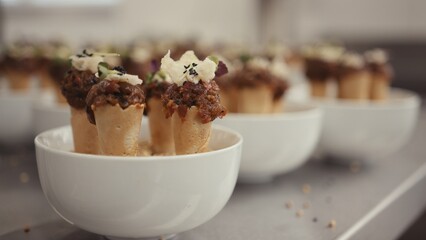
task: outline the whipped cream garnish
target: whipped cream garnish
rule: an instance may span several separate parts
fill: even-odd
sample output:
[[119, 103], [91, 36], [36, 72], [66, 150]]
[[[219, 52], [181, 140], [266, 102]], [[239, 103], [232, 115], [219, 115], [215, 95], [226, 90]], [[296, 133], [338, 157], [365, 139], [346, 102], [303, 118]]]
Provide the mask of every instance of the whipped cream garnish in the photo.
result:
[[283, 44], [282, 44], [278, 42], [272, 42], [267, 45], [265, 51], [267, 55], [272, 56], [282, 56], [287, 57], [291, 55], [292, 53], [290, 49]]
[[143, 80], [139, 79], [140, 78], [136, 75], [125, 74], [115, 73], [110, 73], [103, 79], [106, 80], [110, 80], [108, 81], [114, 80], [122, 82], [130, 83], [128, 84], [135, 85], [142, 84]]
[[370, 63], [381, 64], [385, 64], [389, 61], [389, 57], [387, 52], [385, 50], [381, 49], [377, 48], [379, 49], [374, 49], [366, 52], [365, 55], [366, 61]]
[[160, 70], [161, 71], [157, 71], [152, 77], [151, 81], [158, 82], [162, 82], [173, 83], [171, 77], [167, 74]]
[[363, 57], [359, 54], [351, 52], [346, 52], [341, 58], [341, 60], [342, 64], [349, 67], [358, 68], [363, 68], [365, 64]]
[[114, 80], [128, 83], [132, 85], [142, 84], [143, 80], [139, 79], [138, 75], [134, 75], [126, 74], [124, 68], [120, 67], [116, 67], [112, 70], [108, 68], [108, 64], [104, 62], [100, 62], [97, 67], [98, 70], [95, 76], [103, 80], [111, 81]]
[[150, 60], [152, 56], [151, 52], [146, 48], [144, 47], [138, 47], [140, 46], [133, 48], [131, 53], [130, 54], [130, 58], [134, 61], [138, 63], [143, 63]]
[[283, 57], [275, 57], [272, 61], [268, 61], [267, 59], [259, 57], [254, 57], [256, 58], [252, 58], [247, 62], [246, 66], [253, 69], [262, 69], [270, 71], [275, 76], [284, 80], [287, 79], [288, 75], [289, 75], [289, 71], [286, 64], [285, 65]]
[[27, 44], [23, 44], [15, 43], [17, 44], [12, 44], [8, 49], [8, 54], [13, 57], [16, 58], [30, 58], [35, 56], [36, 52], [36, 50], [34, 46]]
[[170, 49], [161, 61], [161, 69], [164, 73], [169, 75], [174, 83], [175, 83], [179, 86], [182, 86], [184, 82], [189, 81], [194, 83], [198, 83], [201, 80], [206, 82], [210, 82], [215, 76], [215, 72], [217, 68], [217, 64], [213, 61], [211, 59], [207, 58], [202, 61], [198, 59], [193, 51], [188, 51], [183, 54], [179, 60], [175, 61], [170, 56]]
[[340, 58], [344, 52], [344, 48], [339, 46], [329, 45], [315, 45], [313, 46], [306, 46], [302, 49], [302, 53], [305, 57], [310, 58], [314, 58], [323, 60], [327, 62], [337, 62]]
[[74, 55], [70, 57], [71, 61], [73, 67], [80, 71], [84, 71], [89, 70], [93, 73], [96, 73], [98, 70], [98, 64], [101, 62], [105, 61], [105, 57], [114, 57], [119, 56], [119, 54], [113, 53], [89, 53], [86, 49], [80, 54]]

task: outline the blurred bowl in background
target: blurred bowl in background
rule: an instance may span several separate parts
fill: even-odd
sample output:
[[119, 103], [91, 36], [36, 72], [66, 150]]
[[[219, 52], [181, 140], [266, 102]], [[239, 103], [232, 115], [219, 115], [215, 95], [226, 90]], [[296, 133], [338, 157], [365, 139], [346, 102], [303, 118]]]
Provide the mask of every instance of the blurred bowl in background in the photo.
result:
[[343, 159], [359, 159], [379, 158], [395, 152], [401, 148], [408, 140], [416, 124], [420, 105], [420, 98], [414, 93], [406, 90], [396, 89], [392, 89], [389, 100], [385, 101], [380, 101], [358, 102], [347, 100], [330, 99], [324, 100], [314, 100], [324, 111], [323, 127], [319, 145], [319, 153], [336, 157]]
[[37, 94], [35, 91], [30, 90], [27, 92], [12, 92], [7, 89], [3, 89], [0, 94], [0, 141], [2, 144], [9, 145], [29, 143], [33, 137], [33, 121], [32, 106]]
[[56, 103], [52, 101], [38, 101], [33, 105], [34, 123], [34, 130], [36, 135], [47, 130], [70, 124], [70, 110], [68, 105], [60, 104]]
[[[213, 126], [209, 148], [214, 150], [204, 153], [174, 156], [131, 157], [94, 155], [74, 153], [71, 128], [67, 126], [40, 133], [35, 139], [37, 163], [42, 189], [52, 208], [65, 220], [83, 229], [106, 236], [123, 238], [162, 237], [195, 228], [213, 218], [225, 205], [233, 192], [237, 178], [241, 155], [242, 137], [237, 133], [221, 126]], [[147, 139], [149, 135], [148, 127], [145, 120], [142, 139]]]
[[230, 113], [222, 119], [217, 121], [218, 124], [228, 127], [237, 131], [242, 135], [244, 140], [242, 158], [239, 176], [239, 181], [243, 182], [258, 183], [271, 181], [275, 176], [289, 172], [304, 164], [308, 160], [316, 145], [320, 136], [321, 124], [321, 110], [311, 104], [286, 102], [285, 112], [281, 113], [267, 115]]

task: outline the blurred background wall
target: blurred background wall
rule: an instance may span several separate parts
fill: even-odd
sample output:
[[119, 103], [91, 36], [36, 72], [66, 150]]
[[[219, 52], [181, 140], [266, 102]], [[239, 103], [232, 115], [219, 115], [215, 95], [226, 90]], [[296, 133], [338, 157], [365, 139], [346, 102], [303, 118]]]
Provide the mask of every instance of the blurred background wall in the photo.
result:
[[383, 47], [390, 50], [396, 74], [395, 86], [410, 88], [426, 94], [426, 70], [423, 66], [426, 61], [426, 0], [239, 0], [181, 0], [177, 1], [161, 0], [152, 1], [140, 0], [64, 0], [60, 1], [50, 0], [1, 0], [1, 33], [2, 42], [8, 42], [23, 37], [30, 39], [45, 40], [59, 37], [76, 46], [89, 42], [110, 43], [125, 43], [138, 36], [150, 37], [185, 38], [196, 37], [207, 42], [243, 42], [253, 46], [265, 43], [271, 39], [284, 41], [291, 46], [297, 46], [301, 44], [325, 39], [345, 42], [349, 47], [362, 50], [372, 47]]

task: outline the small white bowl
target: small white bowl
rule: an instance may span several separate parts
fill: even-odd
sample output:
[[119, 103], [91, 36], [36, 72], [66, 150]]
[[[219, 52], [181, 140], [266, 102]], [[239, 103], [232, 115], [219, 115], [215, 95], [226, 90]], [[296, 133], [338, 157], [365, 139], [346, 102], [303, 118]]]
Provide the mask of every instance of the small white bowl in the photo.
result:
[[[212, 151], [205, 153], [176, 156], [131, 157], [107, 156], [81, 154], [72, 152], [73, 147], [71, 130], [68, 126], [51, 130], [38, 135], [35, 140], [38, 170], [43, 191], [53, 209], [65, 220], [83, 229], [112, 238], [132, 238], [155, 237], [178, 233], [197, 227], [214, 217], [224, 206], [232, 194], [237, 178], [241, 154], [242, 138], [238, 133], [223, 127], [214, 126], [211, 137], [210, 144]], [[143, 139], [149, 134], [145, 124]]]
[[356, 159], [358, 160], [383, 157], [396, 151], [402, 147], [408, 140], [416, 124], [420, 103], [420, 99], [415, 93], [405, 90], [397, 89], [393, 89], [390, 95], [390, 99], [386, 101], [378, 101], [358, 102], [347, 100], [318, 100], [314, 101], [323, 109], [324, 115], [322, 135], [320, 139], [319, 148], [320, 154], [330, 155], [338, 158], [351, 160]]
[[268, 115], [252, 114], [229, 114], [222, 119], [217, 121], [218, 124], [231, 128], [241, 133], [244, 139], [244, 143], [241, 166], [239, 176], [239, 181], [244, 182], [257, 183], [270, 181], [276, 176], [291, 171], [302, 165], [308, 160], [316, 145], [319, 138], [321, 126], [321, 110], [311, 104], [306, 104], [286, 103], [286, 112]]
[[25, 143], [29, 143], [33, 137], [33, 123], [32, 106], [35, 94], [35, 93], [30, 91], [21, 93], [12, 92], [6, 89], [0, 92], [0, 141], [2, 144], [11, 145]]
[[62, 105], [54, 102], [48, 101], [38, 101], [33, 105], [34, 127], [35, 134], [38, 134], [47, 130], [70, 124], [70, 107], [67, 105]]

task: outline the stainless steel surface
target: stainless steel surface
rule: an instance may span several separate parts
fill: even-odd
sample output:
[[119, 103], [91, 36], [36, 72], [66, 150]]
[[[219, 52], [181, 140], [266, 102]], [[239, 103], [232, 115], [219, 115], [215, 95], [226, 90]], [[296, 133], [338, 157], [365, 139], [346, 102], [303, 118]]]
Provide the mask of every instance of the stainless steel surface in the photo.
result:
[[[313, 161], [296, 171], [278, 178], [271, 183], [255, 185], [238, 184], [230, 201], [218, 215], [207, 223], [195, 229], [178, 235], [177, 239], [228, 239], [232, 240], [245, 239], [395, 239], [422, 211], [426, 205], [426, 109], [423, 109], [416, 129], [410, 142], [399, 152], [385, 159], [359, 162], [350, 164], [335, 160]], [[0, 158], [0, 240], [10, 240], [19, 239], [38, 240], [105, 239], [102, 237], [79, 229], [61, 220], [49, 206], [41, 191], [37, 175], [33, 146], [7, 151], [2, 147]], [[333, 229], [328, 226], [333, 219], [336, 224]]]

